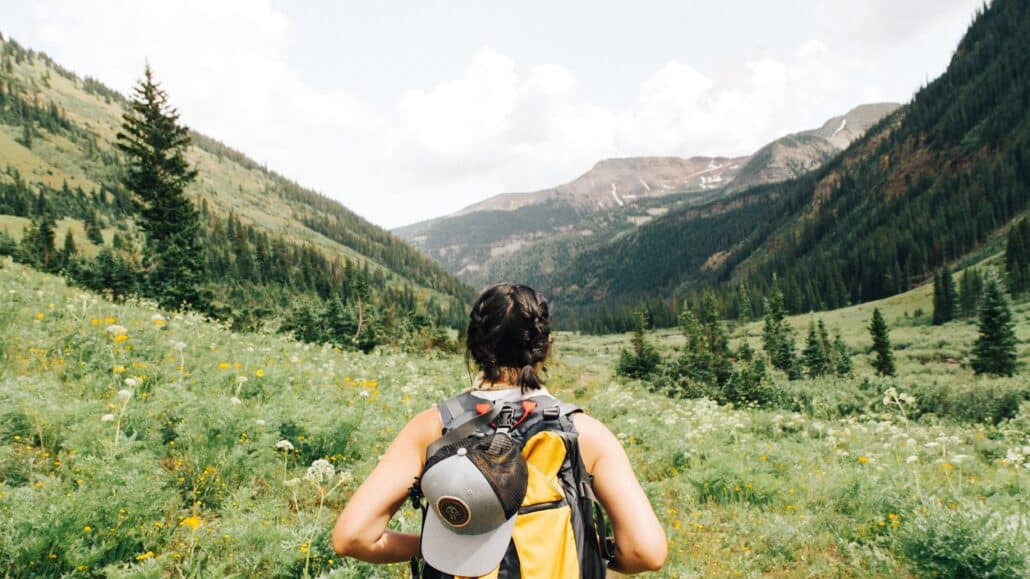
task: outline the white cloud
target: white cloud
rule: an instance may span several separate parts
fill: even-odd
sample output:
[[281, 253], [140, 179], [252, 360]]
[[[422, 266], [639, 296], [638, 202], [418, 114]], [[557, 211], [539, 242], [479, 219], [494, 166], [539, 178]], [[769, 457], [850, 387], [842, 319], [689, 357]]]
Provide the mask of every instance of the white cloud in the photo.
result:
[[[521, 62], [486, 45], [475, 51], [459, 76], [407, 88], [401, 94], [371, 103], [323, 78], [317, 86], [299, 75], [289, 58], [296, 29], [268, 0], [184, 0], [174, 4], [125, 0], [92, 3], [64, 0], [34, 6], [41, 47], [73, 71], [97, 77], [125, 93], [140, 75], [146, 57], [189, 125], [250, 155], [296, 181], [319, 190], [380, 224], [394, 226], [449, 212], [496, 193], [540, 189], [572, 179], [602, 158], [641, 155], [741, 155], [785, 133], [815, 126], [848, 107], [879, 98], [886, 90], [869, 80], [874, 71], [870, 63], [840, 54], [819, 37], [797, 42], [795, 51], [777, 56], [762, 54], [724, 70], [681, 58], [658, 61], [624, 104], [602, 104], [591, 95], [608, 87], [581, 87], [575, 72], [557, 63]], [[609, 81], [613, 86], [630, 82], [613, 73]], [[362, 79], [348, 79], [360, 91]]]

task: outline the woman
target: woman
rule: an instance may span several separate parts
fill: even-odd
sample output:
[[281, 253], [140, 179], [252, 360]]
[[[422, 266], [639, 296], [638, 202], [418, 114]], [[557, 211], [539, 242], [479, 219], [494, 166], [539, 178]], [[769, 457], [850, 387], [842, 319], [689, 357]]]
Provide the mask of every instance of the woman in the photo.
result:
[[[486, 400], [514, 402], [547, 393], [539, 374], [550, 350], [551, 337], [547, 302], [528, 286], [505, 283], [489, 287], [478, 297], [471, 311], [467, 337], [468, 354], [482, 371], [473, 383], [471, 393]], [[333, 532], [333, 545], [337, 554], [375, 563], [405, 562], [420, 553], [420, 536], [387, 530], [390, 519], [408, 496], [409, 487], [420, 474], [425, 463], [426, 449], [441, 436], [443, 425], [439, 409], [433, 407], [413, 417], [395, 439], [371, 474], [357, 490], [339, 517]], [[610, 518], [615, 538], [615, 553], [609, 568], [627, 574], [660, 569], [667, 555], [666, 537], [618, 439], [602, 423], [579, 411], [570, 417], [579, 436], [580, 453], [584, 464], [593, 477], [594, 492]]]

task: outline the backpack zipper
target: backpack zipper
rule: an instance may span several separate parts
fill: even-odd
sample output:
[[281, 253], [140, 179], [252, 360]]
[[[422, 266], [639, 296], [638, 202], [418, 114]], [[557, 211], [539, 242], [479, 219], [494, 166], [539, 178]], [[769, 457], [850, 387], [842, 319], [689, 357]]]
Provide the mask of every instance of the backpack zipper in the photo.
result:
[[568, 503], [563, 499], [560, 500], [521, 507], [518, 511], [519, 516], [520, 515], [528, 514], [544, 510], [558, 508]]

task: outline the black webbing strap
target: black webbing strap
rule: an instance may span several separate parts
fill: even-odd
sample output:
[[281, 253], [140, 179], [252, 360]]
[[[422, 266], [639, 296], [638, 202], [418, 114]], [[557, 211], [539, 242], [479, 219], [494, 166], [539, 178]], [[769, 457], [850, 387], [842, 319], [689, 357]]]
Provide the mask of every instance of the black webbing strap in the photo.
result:
[[477, 433], [492, 422], [500, 415], [503, 404], [493, 404], [491, 411], [474, 417], [459, 425], [449, 431], [428, 446], [426, 450], [426, 458], [430, 457], [443, 447], [462, 440]]

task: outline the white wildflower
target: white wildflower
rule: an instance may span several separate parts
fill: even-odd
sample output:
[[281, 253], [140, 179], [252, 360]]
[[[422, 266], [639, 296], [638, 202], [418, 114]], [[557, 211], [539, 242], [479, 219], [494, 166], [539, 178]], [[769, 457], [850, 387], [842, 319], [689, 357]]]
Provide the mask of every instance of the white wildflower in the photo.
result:
[[117, 396], [120, 398], [124, 400], [128, 400], [132, 396], [132, 392], [130, 390], [126, 389], [122, 389], [117, 392]]
[[156, 313], [152, 315], [151, 320], [154, 322], [165, 322], [166, 318], [160, 313]]
[[238, 375], [236, 379], [237, 384], [241, 384], [241, 385], [248, 381], [247, 377], [242, 375]]
[[276, 443], [275, 447], [276, 449], [288, 452], [294, 450], [294, 447], [290, 441], [286, 439], [282, 439]]
[[353, 474], [348, 470], [343, 470], [339, 472], [339, 476], [341, 484], [350, 484], [353, 480]]
[[178, 341], [173, 344], [174, 348], [178, 350], [184, 350], [187, 346], [186, 342]]
[[230, 398], [230, 403], [233, 405], [238, 405], [242, 404], [242, 402], [238, 397], [234, 396]]
[[1026, 457], [1019, 448], [1011, 448], [1007, 449], [1006, 456], [1005, 460], [1011, 463], [1015, 466], [1018, 467], [1024, 462]]
[[138, 379], [131, 377], [124, 379], [124, 384], [129, 387], [131, 388], [135, 388], [139, 383]]
[[266, 425], [266, 421], [263, 419], [257, 419], [254, 423], [258, 426], [264, 426]]
[[359, 392], [359, 396], [366, 398], [370, 396], [370, 392], [367, 390], [362, 390]]
[[905, 442], [906, 446], [912, 447], [916, 446], [917, 442], [916, 440], [912, 438], [908, 438]]
[[918, 461], [918, 457], [915, 455], [909, 455], [905, 460], [906, 464], [910, 464], [914, 463]]
[[304, 477], [305, 479], [313, 482], [320, 483], [324, 480], [327, 481], [331, 479], [335, 476], [335, 469], [331, 463], [324, 459], [316, 459], [308, 469]]
[[297, 478], [292, 478], [294, 479], [285, 480], [283, 484], [288, 487], [295, 487], [299, 485], [301, 481], [301, 479]]
[[128, 330], [123, 326], [115, 324], [107, 326], [106, 331], [114, 336], [123, 335], [127, 334]]
[[114, 421], [115, 418], [114, 414], [105, 414], [101, 417], [101, 421], [104, 422], [109, 422]]

